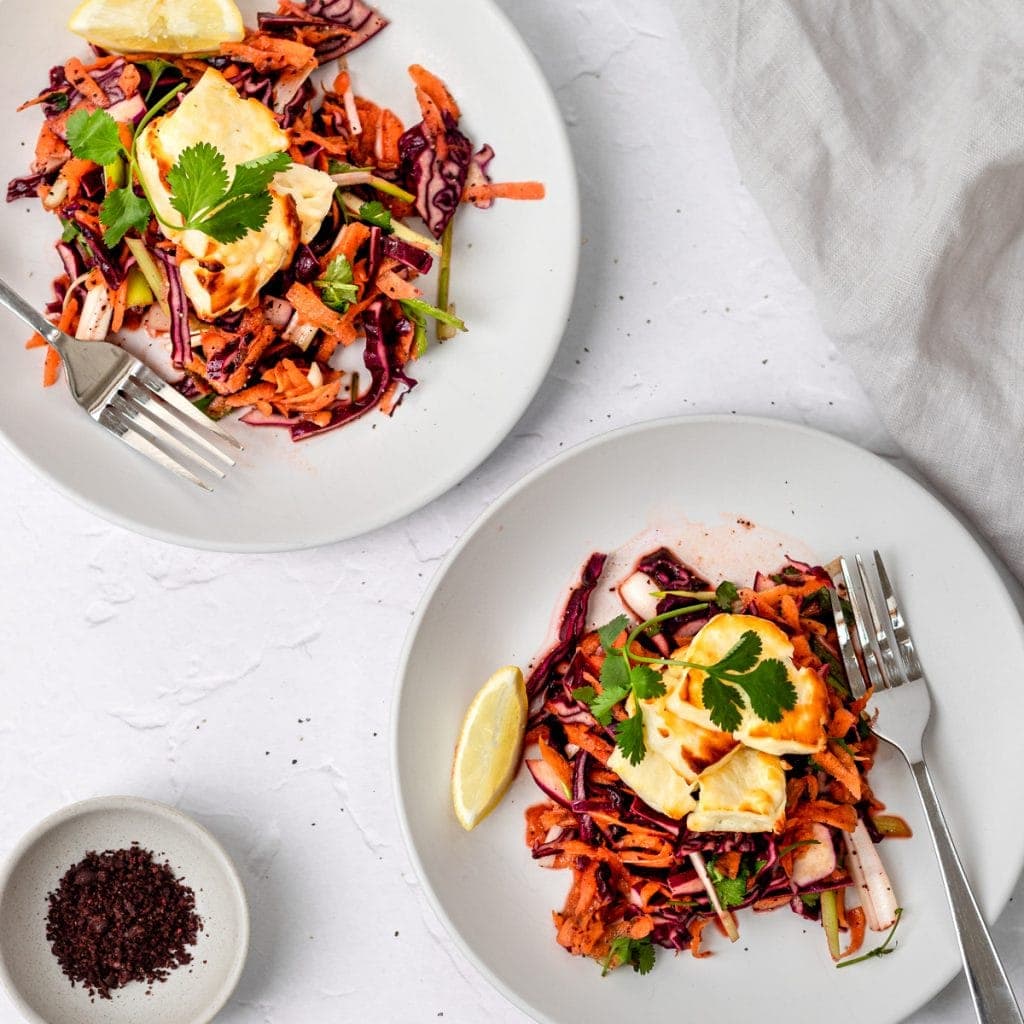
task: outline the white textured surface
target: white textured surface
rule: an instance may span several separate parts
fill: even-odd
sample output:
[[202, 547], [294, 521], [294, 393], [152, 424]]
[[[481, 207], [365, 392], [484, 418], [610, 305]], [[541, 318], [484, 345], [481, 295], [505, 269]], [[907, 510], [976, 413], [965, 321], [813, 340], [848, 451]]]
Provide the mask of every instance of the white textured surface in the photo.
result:
[[[0, 620], [5, 624], [0, 719], [0, 846], [5, 852], [41, 815], [75, 799], [123, 791], [175, 803], [214, 830], [238, 862], [252, 902], [253, 950], [239, 992], [220, 1020], [234, 1024], [286, 1024], [342, 1020], [523, 1024], [527, 1019], [491, 990], [457, 954], [424, 902], [402, 846], [391, 798], [387, 735], [395, 664], [409, 618], [440, 557], [493, 497], [544, 458], [607, 427], [684, 411], [763, 413], [821, 427], [880, 451], [893, 451], [858, 385], [822, 333], [811, 302], [785, 262], [761, 215], [739, 180], [715, 111], [687, 59], [666, 0], [648, 3], [639, 14], [606, 0], [553, 4], [537, 0], [502, 0], [548, 74], [568, 123], [580, 171], [584, 230], [580, 284], [563, 348], [537, 400], [500, 450], [462, 485], [406, 521], [356, 541], [313, 552], [270, 556], [211, 555], [168, 547], [112, 528], [57, 496], [7, 453], [0, 450], [2, 565]], [[996, 931], [1018, 988], [1024, 988], [1024, 917], [1014, 905]], [[959, 980], [913, 1023], [967, 1022], [972, 1012]], [[0, 1000], [0, 1022], [18, 1020], [10, 1004]]]

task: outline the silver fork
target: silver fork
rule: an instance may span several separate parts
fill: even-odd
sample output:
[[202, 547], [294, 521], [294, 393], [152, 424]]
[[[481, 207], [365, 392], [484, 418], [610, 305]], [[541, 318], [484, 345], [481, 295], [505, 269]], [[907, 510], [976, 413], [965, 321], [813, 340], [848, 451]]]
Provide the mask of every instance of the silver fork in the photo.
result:
[[240, 451], [242, 445], [140, 361], [114, 344], [98, 341], [81, 342], [58, 330], [9, 286], [0, 279], [0, 302], [59, 351], [71, 395], [96, 421], [135, 450], [207, 491], [213, 490], [199, 472], [222, 480], [235, 462], [214, 440]]
[[859, 555], [855, 559], [858, 574], [854, 577], [845, 558], [840, 558], [841, 580], [845, 585], [854, 622], [848, 623], [835, 592], [830, 590], [842, 658], [853, 695], [860, 698], [865, 692], [865, 674], [874, 691], [871, 704], [878, 713], [873, 729], [876, 735], [896, 747], [906, 758], [918, 787], [937, 854], [969, 986], [978, 1019], [983, 1024], [1020, 1024], [1024, 1020], [972, 891], [943, 814], [925, 760], [922, 744], [932, 710], [929, 690], [908, 630], [880, 555], [874, 551], [877, 587]]

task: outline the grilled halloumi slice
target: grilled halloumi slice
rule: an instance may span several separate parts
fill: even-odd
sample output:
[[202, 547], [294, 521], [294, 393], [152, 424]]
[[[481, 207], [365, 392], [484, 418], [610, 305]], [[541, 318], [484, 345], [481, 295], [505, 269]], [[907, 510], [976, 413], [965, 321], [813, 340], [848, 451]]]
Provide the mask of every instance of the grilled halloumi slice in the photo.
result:
[[[775, 755], [810, 754], [824, 749], [826, 738], [824, 726], [827, 718], [828, 702], [825, 685], [817, 674], [809, 668], [797, 668], [793, 661], [793, 647], [785, 633], [771, 622], [755, 616], [723, 613], [712, 618], [693, 638], [689, 645], [677, 653], [678, 657], [700, 664], [713, 664], [720, 660], [748, 630], [755, 632], [762, 641], [761, 660], [773, 658], [782, 662], [797, 693], [797, 703], [792, 710], [784, 712], [781, 721], [774, 723], [765, 721], [756, 715], [745, 701], [740, 726], [732, 735], [742, 744]], [[667, 691], [664, 707], [676, 716], [711, 730], [716, 729], [702, 699], [704, 672], [671, 665], [664, 674]]]
[[[312, 240], [329, 210], [336, 185], [328, 175], [303, 165], [295, 165], [275, 177], [269, 188], [274, 202], [264, 227], [233, 243], [220, 243], [198, 230], [178, 231], [161, 225], [164, 235], [183, 246], [192, 258], [184, 260], [180, 267], [183, 286], [198, 315], [205, 321], [252, 305], [262, 287], [292, 258], [299, 243]], [[200, 142], [208, 142], [224, 154], [229, 180], [240, 163], [288, 148], [288, 138], [268, 108], [254, 99], [244, 99], [218, 70], [210, 68], [174, 111], [154, 120], [141, 132], [136, 149], [140, 175], [161, 217], [172, 224], [182, 224], [182, 217], [171, 207], [166, 175], [184, 150]]]
[[739, 743], [734, 737], [714, 728], [709, 729], [674, 714], [666, 706], [667, 695], [642, 702], [646, 748], [659, 754], [692, 786], [702, 771], [728, 755]]
[[655, 810], [673, 819], [681, 819], [694, 809], [697, 805], [691, 793], [689, 784], [683, 777], [676, 773], [670, 764], [658, 754], [648, 748], [643, 760], [634, 767], [616, 746], [606, 766], [618, 775], [646, 803]]
[[699, 795], [696, 808], [687, 818], [687, 828], [695, 832], [718, 831], [752, 833], [781, 831], [785, 820], [786, 784], [783, 761], [776, 756], [741, 745], [730, 755], [704, 771], [699, 778]]

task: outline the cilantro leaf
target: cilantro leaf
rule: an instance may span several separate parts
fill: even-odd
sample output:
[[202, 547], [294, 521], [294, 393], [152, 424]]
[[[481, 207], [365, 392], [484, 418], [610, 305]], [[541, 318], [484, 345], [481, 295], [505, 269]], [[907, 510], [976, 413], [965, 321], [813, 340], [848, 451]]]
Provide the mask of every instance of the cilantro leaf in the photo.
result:
[[762, 641], [754, 630], [746, 630], [736, 643], [712, 668], [715, 674], [719, 675], [726, 672], [746, 672], [756, 664], [762, 650]]
[[600, 677], [602, 689], [606, 690], [611, 688], [629, 690], [631, 675], [629, 667], [618, 651], [606, 656], [601, 666]]
[[61, 222], [63, 226], [63, 231], [61, 237], [61, 241], [68, 243], [75, 241], [81, 234], [80, 230], [73, 220], [61, 218]]
[[221, 203], [228, 188], [228, 177], [225, 159], [218, 149], [209, 143], [201, 142], [184, 149], [167, 175], [167, 181], [172, 193], [170, 199], [172, 206], [188, 224]]
[[364, 221], [380, 228], [385, 231], [391, 231], [391, 214], [378, 199], [361, 204], [357, 216]]
[[168, 183], [172, 189], [171, 205], [183, 217], [183, 228], [200, 230], [223, 244], [238, 241], [250, 231], [258, 231], [263, 228], [272, 208], [273, 198], [267, 189], [274, 175], [291, 165], [291, 158], [285, 153], [273, 153], [239, 164], [229, 185], [225, 156], [210, 143], [197, 143], [182, 152], [168, 174]]
[[465, 333], [468, 329], [463, 320], [451, 313], [447, 312], [418, 299], [407, 299], [400, 302], [407, 315], [424, 317], [428, 316]]
[[323, 276], [315, 281], [315, 285], [321, 293], [322, 300], [327, 306], [340, 312], [344, 312], [352, 302], [356, 301], [358, 294], [358, 288], [354, 283], [353, 271], [348, 259], [342, 254], [333, 259], [324, 272]]
[[602, 977], [606, 976], [611, 968], [614, 960], [615, 966], [621, 966], [630, 965], [634, 971], [642, 975], [649, 973], [654, 965], [656, 957], [655, 949], [650, 937], [635, 940], [627, 935], [621, 935], [612, 940], [608, 956], [603, 964]]
[[145, 198], [137, 196], [131, 188], [121, 188], [108, 193], [100, 209], [99, 218], [105, 229], [103, 238], [106, 246], [115, 247], [129, 230], [145, 231], [151, 216], [151, 208]]
[[727, 580], [721, 582], [715, 591], [715, 601], [719, 608], [726, 612], [731, 612], [739, 599], [738, 589], [735, 584]]
[[229, 201], [209, 216], [192, 225], [222, 243], [231, 243], [239, 240], [251, 231], [260, 231], [265, 224], [272, 208], [273, 198], [268, 191], [258, 194], [241, 196]]
[[638, 699], [650, 699], [664, 695], [666, 691], [661, 675], [648, 665], [636, 665], [630, 670], [629, 679], [633, 692]]
[[742, 877], [731, 878], [721, 876], [711, 879], [723, 909], [728, 909], [740, 905], [746, 897], [746, 879]]
[[124, 151], [117, 124], [111, 115], [102, 109], [90, 113], [81, 108], [72, 114], [66, 123], [66, 137], [69, 148], [76, 157], [94, 162], [101, 165], [113, 163]]
[[638, 706], [633, 716], [618, 723], [615, 729], [617, 745], [629, 762], [635, 766], [639, 765], [645, 757], [646, 749], [644, 739], [643, 718], [642, 709]]
[[604, 626], [598, 629], [598, 636], [602, 647], [607, 654], [617, 649], [613, 646], [615, 641], [623, 631], [627, 629], [629, 621], [625, 614], [620, 614]]
[[608, 725], [612, 722], [612, 709], [629, 695], [628, 687], [620, 688], [606, 688], [594, 698], [590, 705], [591, 711], [601, 724]]
[[783, 711], [794, 709], [797, 699], [797, 693], [782, 662], [776, 659], [765, 659], [754, 670], [740, 677], [730, 677], [730, 681], [736, 682], [748, 695], [751, 708], [762, 720], [769, 722], [777, 722], [782, 719]]
[[46, 102], [58, 112], [63, 112], [69, 109], [70, 105], [70, 98], [67, 93], [58, 91], [50, 94], [46, 97]]
[[274, 152], [244, 162], [236, 166], [233, 180], [225, 198], [230, 199], [243, 195], [265, 191], [278, 173], [285, 171], [292, 165], [292, 158], [285, 152]]
[[574, 700], [584, 703], [589, 705], [597, 696], [596, 691], [592, 686], [588, 685], [572, 689], [572, 696]]
[[709, 712], [712, 722], [724, 732], [735, 732], [741, 724], [742, 695], [736, 688], [723, 682], [711, 674], [705, 676], [702, 686], [702, 702]]

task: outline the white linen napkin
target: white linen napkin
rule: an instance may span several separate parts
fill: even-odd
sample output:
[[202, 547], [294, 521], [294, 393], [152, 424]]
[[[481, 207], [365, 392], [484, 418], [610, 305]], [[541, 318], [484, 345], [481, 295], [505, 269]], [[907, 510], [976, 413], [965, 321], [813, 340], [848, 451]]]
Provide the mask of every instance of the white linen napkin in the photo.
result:
[[888, 430], [929, 478], [972, 518], [1024, 580], [1024, 116], [1024, 9], [1012, 0], [930, 0], [926, 3], [876, 0], [675, 0], [684, 39], [719, 106], [746, 184], [759, 199], [793, 266], [815, 295], [824, 325], [872, 395]]

